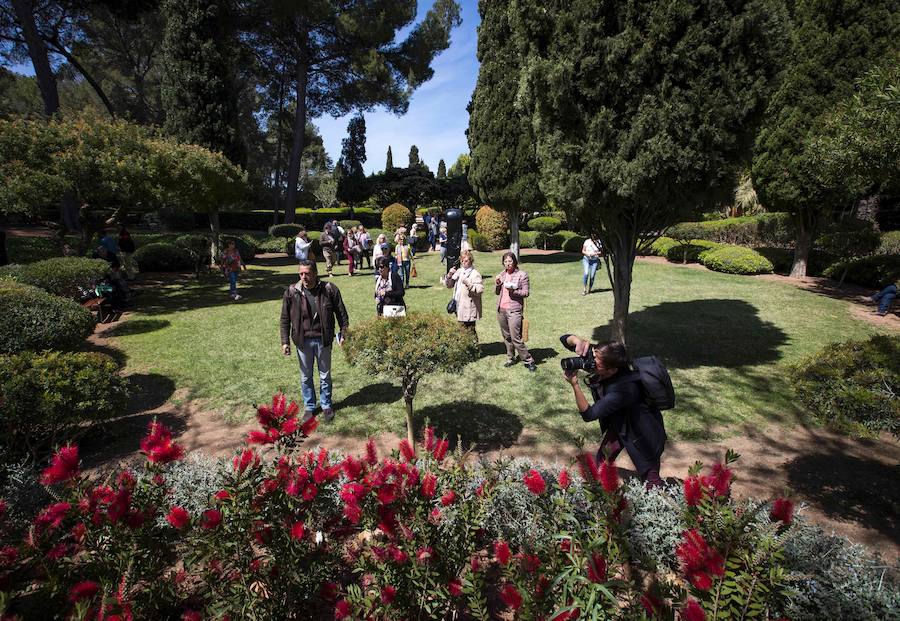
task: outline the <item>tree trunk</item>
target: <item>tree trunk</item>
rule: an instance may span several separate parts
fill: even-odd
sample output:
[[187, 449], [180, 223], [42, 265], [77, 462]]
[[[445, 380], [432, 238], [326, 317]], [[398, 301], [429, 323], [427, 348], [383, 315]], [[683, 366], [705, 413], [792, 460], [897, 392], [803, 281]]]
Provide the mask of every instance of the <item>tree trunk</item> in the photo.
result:
[[116, 118], [115, 110], [99, 83], [90, 75], [84, 67], [61, 43], [54, 41], [52, 50], [61, 55], [81, 74], [93, 89], [104, 105], [112, 118]]
[[612, 339], [626, 344], [627, 321], [630, 303], [630, 293], [635, 255], [634, 242], [629, 238], [617, 237], [614, 241], [614, 246], [609, 249], [612, 263], [612, 283], [614, 302], [614, 308], [612, 332]]
[[520, 249], [519, 238], [519, 211], [516, 209], [509, 212], [510, 232], [510, 243], [509, 250], [515, 254], [518, 258]]
[[809, 254], [812, 247], [816, 221], [814, 217], [801, 214], [797, 219], [798, 226], [797, 233], [797, 238], [795, 244], [794, 259], [790, 274], [790, 278], [801, 278], [807, 276], [807, 270]]
[[282, 69], [279, 84], [277, 128], [275, 177], [274, 182], [275, 196], [275, 200], [273, 212], [273, 226], [278, 224], [282, 195], [282, 147], [283, 143], [282, 126], [282, 119], [284, 107], [284, 90], [286, 78]]
[[407, 439], [411, 447], [415, 447], [413, 428], [413, 398], [410, 396], [405, 396], [404, 400], [405, 404], [407, 431]]
[[81, 228], [79, 220], [80, 208], [76, 196], [71, 192], [66, 192], [63, 196], [60, 210], [61, 216], [61, 220], [64, 230], [69, 231], [79, 231]]
[[57, 86], [50, 64], [47, 49], [38, 32], [34, 17], [32, 0], [12, 0], [12, 5], [17, 19], [24, 35], [29, 56], [32, 62], [36, 77], [43, 101], [45, 114], [51, 117], [59, 111], [59, 100]]
[[8, 265], [8, 256], [6, 246], [6, 232], [1, 230], [0, 231], [0, 266]]
[[219, 216], [217, 208], [211, 206], [209, 216], [210, 228], [212, 233], [211, 248], [211, 264], [215, 266], [219, 251], [219, 235], [220, 227]]
[[306, 116], [307, 114], [306, 95], [308, 79], [307, 64], [303, 61], [298, 61], [296, 72], [296, 90], [297, 96], [295, 116], [293, 126], [293, 136], [292, 147], [287, 179], [287, 187], [284, 208], [284, 223], [293, 223], [295, 218], [297, 191], [302, 153], [304, 148]]

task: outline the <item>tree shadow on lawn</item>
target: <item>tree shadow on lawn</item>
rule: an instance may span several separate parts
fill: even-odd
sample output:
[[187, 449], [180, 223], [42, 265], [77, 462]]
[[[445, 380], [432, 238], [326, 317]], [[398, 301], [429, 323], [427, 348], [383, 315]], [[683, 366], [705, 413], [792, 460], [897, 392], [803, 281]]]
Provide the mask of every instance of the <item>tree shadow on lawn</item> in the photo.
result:
[[402, 390], [398, 385], [387, 382], [381, 382], [379, 383], [371, 384], [364, 387], [334, 404], [336, 410], [359, 407], [367, 405], [393, 403], [399, 400], [402, 396]]
[[114, 326], [102, 332], [104, 337], [115, 337], [139, 334], [151, 332], [168, 327], [171, 323], [167, 320], [153, 319], [129, 319]]
[[[733, 299], [709, 299], [684, 302], [667, 302], [629, 314], [629, 349], [633, 357], [652, 354], [660, 356], [671, 368], [720, 367], [733, 368], [777, 362], [782, 356], [778, 348], [788, 341], [786, 333], [777, 326], [759, 319], [757, 309], [746, 301]], [[606, 326], [596, 327], [593, 336], [594, 341], [605, 341], [611, 338], [612, 322]]]
[[93, 427], [89, 433], [79, 441], [79, 448], [85, 466], [89, 468], [105, 464], [112, 464], [126, 457], [133, 457], [140, 449], [140, 442], [147, 434], [150, 423], [155, 419], [170, 429], [174, 438], [181, 436], [187, 429], [187, 420], [184, 415], [170, 411], [168, 412], [154, 412], [121, 417]]
[[[480, 357], [505, 356], [506, 352], [505, 345], [501, 340], [489, 343], [479, 343]], [[533, 349], [529, 348], [529, 351], [537, 364], [540, 364], [559, 355], [559, 352], [551, 348], [539, 348]]]
[[526, 265], [531, 263], [538, 264], [551, 264], [574, 263], [582, 261], [580, 255], [559, 251], [555, 253], [543, 255], [522, 255], [520, 258], [520, 264]]
[[507, 410], [491, 404], [475, 403], [467, 401], [455, 401], [426, 407], [414, 413], [414, 430], [416, 437], [421, 437], [427, 419], [440, 436], [446, 435], [451, 448], [455, 449], [460, 440], [463, 450], [472, 450], [482, 452], [511, 447], [522, 433], [523, 425], [519, 417]]
[[145, 411], [157, 409], [167, 402], [174, 393], [176, 388], [174, 382], [171, 378], [158, 374], [153, 373], [149, 374], [134, 374], [127, 376], [129, 387], [129, 397], [125, 415], [130, 415]]

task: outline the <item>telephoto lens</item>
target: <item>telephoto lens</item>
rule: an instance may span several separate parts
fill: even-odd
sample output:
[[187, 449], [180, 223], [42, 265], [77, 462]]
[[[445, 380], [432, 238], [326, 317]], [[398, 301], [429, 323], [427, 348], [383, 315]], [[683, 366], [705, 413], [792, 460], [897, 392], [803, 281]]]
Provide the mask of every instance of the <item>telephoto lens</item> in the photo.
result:
[[570, 372], [579, 370], [583, 370], [587, 372], [591, 372], [595, 370], [596, 365], [592, 350], [589, 350], [587, 354], [583, 357], [579, 356], [560, 359], [561, 367], [563, 371]]

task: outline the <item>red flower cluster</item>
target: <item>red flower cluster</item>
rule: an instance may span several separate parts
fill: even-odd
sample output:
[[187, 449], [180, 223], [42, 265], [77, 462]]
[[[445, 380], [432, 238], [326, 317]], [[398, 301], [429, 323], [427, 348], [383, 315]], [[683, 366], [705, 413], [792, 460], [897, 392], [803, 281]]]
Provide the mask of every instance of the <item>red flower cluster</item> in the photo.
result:
[[414, 449], [410, 444], [409, 441], [404, 439], [400, 442], [399, 446], [399, 450], [401, 455], [405, 461], [410, 462], [414, 461], [416, 457]]
[[706, 615], [701, 605], [693, 598], [689, 598], [685, 604], [681, 611], [681, 618], [685, 621], [706, 621]]
[[501, 589], [499, 595], [502, 602], [508, 607], [517, 610], [522, 606], [522, 597], [517, 588], [512, 584], [506, 583]]
[[602, 488], [608, 493], [613, 493], [618, 487], [619, 483], [618, 470], [615, 464], [608, 460], [604, 460], [601, 464], [599, 473], [599, 477]]
[[607, 581], [607, 564], [606, 560], [602, 554], [595, 552], [588, 558], [587, 565], [587, 574], [590, 581], [594, 583], [603, 583]]
[[531, 492], [536, 495], [540, 495], [546, 490], [546, 484], [540, 473], [536, 469], [531, 469], [523, 476], [524, 483]]
[[567, 489], [571, 483], [570, 475], [566, 469], [562, 469], [559, 474], [558, 481], [559, 486], [563, 489]]
[[681, 569], [692, 585], [701, 590], [708, 590], [712, 585], [712, 576], [724, 576], [724, 560], [720, 554], [708, 544], [697, 530], [691, 529], [683, 534], [682, 541], [675, 551], [681, 563]]
[[495, 542], [494, 547], [495, 556], [499, 564], [506, 565], [509, 563], [511, 556], [510, 548], [506, 542], [501, 540]]
[[69, 600], [73, 602], [82, 601], [80, 600], [93, 598], [99, 590], [99, 585], [95, 582], [87, 580], [77, 583], [70, 589], [69, 596]]
[[395, 598], [397, 591], [395, 587], [389, 585], [385, 585], [381, 590], [381, 598], [382, 604], [387, 605], [391, 604]]
[[448, 591], [452, 597], [460, 597], [463, 593], [463, 586], [461, 580], [457, 578], [453, 578], [448, 584]]
[[214, 509], [210, 509], [203, 512], [200, 523], [203, 528], [210, 530], [217, 528], [222, 523], [222, 513], [219, 511]]
[[443, 506], [448, 506], [454, 503], [456, 499], [456, 494], [454, 490], [450, 489], [445, 491], [440, 500]]
[[251, 449], [247, 448], [238, 455], [235, 456], [233, 460], [233, 465], [236, 471], [240, 474], [244, 473], [250, 467], [257, 468], [260, 464], [260, 458], [258, 454]]
[[781, 521], [786, 525], [790, 525], [793, 518], [794, 504], [790, 500], [783, 498], [778, 498], [773, 503], [770, 513], [770, 518], [774, 521]]
[[178, 506], [174, 506], [167, 515], [166, 520], [172, 527], [180, 530], [189, 524], [190, 520], [190, 514], [182, 507]]
[[697, 506], [702, 500], [704, 492], [711, 498], [726, 497], [730, 492], [730, 487], [733, 473], [728, 467], [721, 463], [717, 463], [712, 466], [710, 474], [700, 476], [694, 475], [684, 481], [684, 487], [685, 499], [688, 506]]
[[594, 457], [589, 453], [582, 453], [578, 458], [579, 468], [582, 479], [587, 482], [600, 480], [600, 472]]
[[79, 465], [78, 447], [69, 445], [59, 449], [53, 457], [51, 461], [51, 465], [43, 471], [41, 478], [41, 483], [45, 485], [50, 485], [70, 480], [78, 476], [79, 472], [78, 463]]
[[161, 464], [167, 463], [181, 459], [184, 454], [183, 448], [179, 445], [173, 442], [170, 431], [167, 427], [155, 420], [149, 424], [148, 435], [140, 441], [140, 445], [142, 452], [144, 452], [150, 462]]
[[319, 424], [315, 416], [304, 422], [298, 421], [299, 406], [293, 400], [288, 404], [285, 394], [279, 392], [274, 395], [271, 405], [262, 405], [257, 408], [257, 419], [264, 430], [255, 430], [250, 432], [247, 440], [249, 444], [269, 444], [274, 443], [287, 436], [292, 436], [299, 431], [302, 437], [307, 437], [313, 433]]

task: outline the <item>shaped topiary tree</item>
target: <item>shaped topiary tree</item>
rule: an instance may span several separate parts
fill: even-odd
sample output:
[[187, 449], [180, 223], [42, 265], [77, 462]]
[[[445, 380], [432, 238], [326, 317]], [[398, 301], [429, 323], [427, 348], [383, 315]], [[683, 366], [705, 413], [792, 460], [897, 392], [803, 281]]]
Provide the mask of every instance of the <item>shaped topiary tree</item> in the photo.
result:
[[543, 249], [547, 250], [547, 238], [560, 229], [562, 223], [560, 219], [548, 216], [544, 216], [531, 219], [528, 223], [529, 228], [542, 234], [539, 236], [543, 241]]
[[476, 359], [478, 350], [475, 339], [453, 319], [434, 313], [412, 313], [405, 317], [375, 319], [355, 326], [350, 329], [343, 349], [350, 364], [367, 373], [398, 379], [402, 386], [406, 411], [407, 435], [409, 442], [413, 446], [413, 403], [418, 383], [425, 375], [439, 371], [455, 372]]
[[401, 226], [410, 227], [414, 219], [413, 213], [406, 207], [399, 203], [393, 203], [385, 208], [382, 213], [382, 228], [387, 232], [392, 233]]
[[483, 205], [476, 213], [476, 227], [478, 231], [485, 239], [488, 245], [491, 250], [497, 250], [505, 248], [509, 239], [508, 229], [509, 221], [507, 214], [495, 210], [489, 206]]

